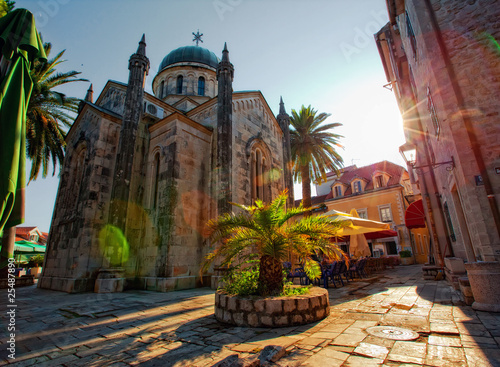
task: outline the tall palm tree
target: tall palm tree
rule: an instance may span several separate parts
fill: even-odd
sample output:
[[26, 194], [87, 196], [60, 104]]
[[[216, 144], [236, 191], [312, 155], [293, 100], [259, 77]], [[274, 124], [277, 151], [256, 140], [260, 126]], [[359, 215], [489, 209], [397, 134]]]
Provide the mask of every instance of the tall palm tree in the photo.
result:
[[[31, 74], [33, 88], [28, 106], [26, 122], [27, 156], [32, 160], [32, 166], [30, 174], [30, 181], [36, 179], [42, 167], [42, 177], [46, 177], [51, 159], [54, 167], [54, 176], [57, 164], [62, 165], [64, 157], [65, 138], [66, 134], [64, 128], [68, 129], [72, 123], [72, 117], [69, 113], [76, 113], [80, 100], [73, 97], [68, 97], [64, 94], [53, 89], [69, 83], [88, 80], [76, 77], [81, 72], [71, 71], [62, 73], [56, 72], [56, 67], [64, 61], [62, 57], [65, 51], [63, 50], [53, 58], [45, 62], [35, 61]], [[45, 54], [49, 56], [52, 47], [50, 43], [44, 43]]]
[[235, 205], [243, 210], [237, 214], [228, 213], [208, 222], [212, 241], [220, 241], [218, 247], [205, 258], [203, 271], [215, 260], [221, 260], [221, 267], [239, 263], [256, 254], [259, 258], [259, 282], [258, 291], [261, 296], [274, 295], [281, 293], [284, 285], [282, 261], [286, 260], [291, 253], [303, 259], [305, 271], [310, 278], [317, 278], [321, 273], [318, 263], [311, 259], [311, 255], [319, 251], [333, 259], [339, 259], [343, 253], [330, 239], [334, 236], [343, 225], [340, 221], [334, 220], [328, 217], [316, 216], [303, 217], [294, 221], [290, 219], [303, 214], [311, 209], [301, 205], [297, 208], [286, 208], [286, 190], [270, 203], [266, 204], [259, 200], [252, 206]]
[[310, 105], [307, 108], [302, 106], [299, 112], [292, 110], [292, 115], [290, 121], [293, 128], [290, 132], [291, 151], [293, 166], [293, 173], [295, 182], [302, 182], [302, 197], [304, 207], [311, 207], [311, 181], [317, 183], [322, 181], [326, 181], [326, 175], [327, 171], [333, 171], [338, 173], [339, 169], [343, 167], [343, 160], [334, 147], [343, 148], [338, 140], [344, 136], [328, 131], [343, 125], [339, 123], [322, 124], [331, 114], [322, 113], [318, 114]]
[[15, 5], [15, 1], [9, 0], [0, 0], [0, 17], [2, 17], [8, 13], [13, 9]]

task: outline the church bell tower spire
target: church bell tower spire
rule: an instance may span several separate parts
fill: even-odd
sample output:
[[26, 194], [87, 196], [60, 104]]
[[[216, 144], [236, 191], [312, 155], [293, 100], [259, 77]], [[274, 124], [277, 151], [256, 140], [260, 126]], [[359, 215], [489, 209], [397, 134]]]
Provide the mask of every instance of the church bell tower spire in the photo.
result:
[[232, 97], [233, 90], [232, 85], [234, 74], [234, 68], [229, 59], [229, 52], [225, 42], [222, 54], [222, 58], [217, 68], [218, 92], [217, 131], [217, 170], [218, 174], [217, 181], [217, 190], [218, 198], [217, 202], [218, 210], [218, 214], [228, 213], [231, 212], [232, 190]]
[[119, 228], [124, 232], [127, 218], [128, 208], [128, 204], [130, 200], [130, 188], [132, 176], [135, 148], [142, 111], [145, 78], [148, 73], [150, 65], [149, 60], [146, 56], [146, 48], [145, 35], [143, 35], [136, 53], [131, 55], [129, 62], [129, 78], [126, 93], [121, 127], [115, 167], [115, 177], [113, 183], [111, 195], [111, 202], [109, 222]]
[[283, 100], [280, 96], [279, 113], [276, 118], [279, 125], [283, 133], [282, 145], [283, 157], [283, 163], [284, 183], [285, 187], [288, 191], [287, 207], [291, 209], [294, 205], [294, 196], [293, 187], [292, 166], [291, 154], [290, 137], [290, 131], [289, 127], [290, 121], [290, 116], [286, 112]]

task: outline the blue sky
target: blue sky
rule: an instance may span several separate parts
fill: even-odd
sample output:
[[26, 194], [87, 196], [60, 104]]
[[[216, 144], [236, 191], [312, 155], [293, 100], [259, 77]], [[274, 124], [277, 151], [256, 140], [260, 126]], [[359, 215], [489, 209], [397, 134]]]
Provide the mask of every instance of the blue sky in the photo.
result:
[[[94, 99], [98, 96], [108, 79], [126, 82], [128, 78], [128, 59], [135, 51], [142, 34], [146, 34], [147, 54], [152, 65], [146, 81], [146, 90], [150, 92], [153, 78], [163, 57], [177, 47], [193, 44], [193, 32], [204, 33], [202, 46], [220, 55], [226, 41], [235, 70], [234, 90], [261, 90], [274, 113], [278, 112], [280, 95], [288, 111], [310, 104], [319, 111], [332, 114], [327, 122], [339, 122], [344, 125], [336, 131], [346, 137], [341, 141], [346, 148], [340, 151], [347, 165], [354, 164], [361, 166], [384, 160], [405, 165], [398, 152], [398, 146], [404, 143], [402, 122], [393, 93], [382, 86], [387, 83], [373, 36], [388, 20], [385, 0], [141, 0], [85, 0], [16, 0], [16, 7], [23, 7], [33, 12], [43, 39], [53, 44], [53, 55], [64, 49], [66, 62], [60, 66], [60, 71], [77, 70], [94, 85]], [[36, 225], [44, 231], [49, 230], [59, 180], [56, 173], [55, 177], [40, 178], [27, 187], [26, 225]], [[90, 83], [79, 83], [60, 91], [83, 99]], [[300, 186], [296, 193], [300, 198]]]

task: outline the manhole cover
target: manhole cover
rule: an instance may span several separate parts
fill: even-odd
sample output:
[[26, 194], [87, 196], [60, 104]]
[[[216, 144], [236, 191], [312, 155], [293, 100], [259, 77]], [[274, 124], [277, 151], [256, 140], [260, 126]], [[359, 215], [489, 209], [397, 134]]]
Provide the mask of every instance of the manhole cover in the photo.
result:
[[368, 333], [374, 336], [379, 337], [395, 340], [414, 340], [419, 338], [419, 334], [411, 330], [398, 327], [388, 326], [375, 326], [365, 329]]

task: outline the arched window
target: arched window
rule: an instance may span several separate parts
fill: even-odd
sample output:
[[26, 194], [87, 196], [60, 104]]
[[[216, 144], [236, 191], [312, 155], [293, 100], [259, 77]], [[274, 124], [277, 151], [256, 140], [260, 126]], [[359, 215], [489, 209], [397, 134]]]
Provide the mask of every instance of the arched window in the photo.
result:
[[153, 164], [152, 188], [151, 206], [153, 210], [157, 208], [158, 200], [159, 183], [160, 169], [160, 154], [156, 153], [154, 157]]
[[160, 99], [164, 97], [164, 81], [161, 81], [160, 86], [159, 93], [159, 97]]
[[251, 178], [251, 193], [252, 201], [259, 199], [265, 202], [271, 201], [270, 194], [270, 188], [266, 186], [268, 186], [269, 182], [266, 178], [269, 169], [268, 169], [265, 156], [261, 150], [257, 148], [251, 154]]
[[183, 88], [183, 76], [181, 75], [180, 74], [177, 78], [177, 87], [176, 85], [177, 94], [182, 94]]
[[198, 95], [203, 96], [205, 95], [205, 78], [203, 77], [199, 77], [198, 82]]

